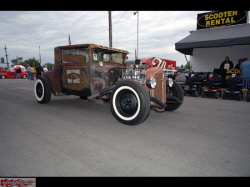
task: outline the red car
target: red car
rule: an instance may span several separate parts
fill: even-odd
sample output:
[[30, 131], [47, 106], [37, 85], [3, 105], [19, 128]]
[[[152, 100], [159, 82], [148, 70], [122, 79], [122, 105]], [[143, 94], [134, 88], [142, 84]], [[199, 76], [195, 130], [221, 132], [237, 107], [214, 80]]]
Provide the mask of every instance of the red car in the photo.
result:
[[[10, 71], [2, 68], [0, 66], [0, 78], [4, 79], [7, 78], [12, 78], [12, 75]], [[25, 78], [23, 79], [27, 78], [28, 74], [26, 71], [21, 71], [20, 76], [20, 78]], [[15, 72], [14, 78], [16, 78], [16, 69]]]

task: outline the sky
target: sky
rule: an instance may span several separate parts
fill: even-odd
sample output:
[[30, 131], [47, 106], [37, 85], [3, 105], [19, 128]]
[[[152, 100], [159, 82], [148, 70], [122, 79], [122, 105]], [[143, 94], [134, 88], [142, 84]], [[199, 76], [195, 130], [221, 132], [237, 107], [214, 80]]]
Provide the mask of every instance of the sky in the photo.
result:
[[[9, 65], [12, 65], [11, 60], [19, 57], [23, 57], [23, 61], [27, 60], [31, 58], [39, 59], [39, 45], [42, 62], [42, 65], [46, 63], [54, 63], [54, 47], [68, 45], [69, 35], [71, 40], [72, 45], [79, 44], [92, 43], [107, 46], [109, 46], [109, 22], [108, 11], [0, 11], [0, 58], [3, 57], [6, 63], [5, 49], [5, 45], [7, 49], [8, 59]], [[138, 58], [153, 57], [158, 57], [177, 61], [177, 66], [186, 65], [186, 58], [183, 54], [175, 50], [175, 43], [181, 40], [190, 34], [189, 31], [196, 30], [197, 18], [197, 14], [204, 13], [208, 11], [139, 11], [139, 16], [132, 14], [137, 11], [128, 10], [130, 11], [112, 11], [112, 45], [113, 47], [129, 51], [129, 60], [134, 60], [135, 56], [135, 50], [137, 47], [137, 20], [139, 24], [138, 31]], [[186, 57], [189, 61], [189, 56]]]

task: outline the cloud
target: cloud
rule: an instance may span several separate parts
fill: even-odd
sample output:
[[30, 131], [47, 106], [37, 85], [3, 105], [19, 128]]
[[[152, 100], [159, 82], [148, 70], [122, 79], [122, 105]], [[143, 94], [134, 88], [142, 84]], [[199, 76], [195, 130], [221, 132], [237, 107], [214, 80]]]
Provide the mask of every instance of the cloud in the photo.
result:
[[[9, 57], [9, 62], [17, 57], [23, 57], [24, 60], [35, 57], [37, 60], [39, 57], [39, 45], [41, 50], [42, 63], [54, 63], [54, 47], [68, 45], [68, 35], [70, 34], [72, 44], [89, 43], [93, 43], [109, 46], [109, 32], [108, 11], [0, 11], [0, 24], [1, 28], [0, 43], [0, 57], [5, 57], [4, 45], [6, 45]], [[175, 60], [177, 61], [177, 65], [186, 64], [184, 55], [175, 50], [175, 43], [187, 36], [190, 30], [195, 30], [197, 14], [205, 11], [139, 11], [139, 58], [155, 56]], [[134, 52], [137, 45], [137, 16], [132, 13], [136, 11], [112, 11], [112, 34], [113, 46], [121, 49], [128, 50], [131, 54], [129, 58], [134, 58]]]

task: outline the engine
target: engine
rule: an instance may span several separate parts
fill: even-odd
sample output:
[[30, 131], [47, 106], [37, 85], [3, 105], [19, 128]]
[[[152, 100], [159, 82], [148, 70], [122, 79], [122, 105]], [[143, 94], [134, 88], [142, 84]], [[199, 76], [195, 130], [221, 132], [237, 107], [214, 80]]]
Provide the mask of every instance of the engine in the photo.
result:
[[125, 68], [122, 72], [122, 79], [127, 80], [132, 80], [140, 82], [141, 84], [145, 83], [145, 72], [143, 75], [143, 71], [141, 71], [135, 66], [137, 65], [128, 65], [127, 64], [126, 69]]

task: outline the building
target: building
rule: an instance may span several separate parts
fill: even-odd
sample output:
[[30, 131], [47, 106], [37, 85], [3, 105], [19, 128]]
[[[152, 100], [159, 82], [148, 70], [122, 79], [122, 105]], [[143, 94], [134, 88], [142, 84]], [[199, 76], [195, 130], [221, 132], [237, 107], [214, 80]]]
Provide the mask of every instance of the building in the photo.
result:
[[250, 59], [250, 25], [247, 18], [248, 16], [248, 11], [224, 11], [222, 12], [217, 11], [213, 12], [205, 13], [197, 16], [197, 30], [191, 31], [189, 35], [181, 40], [175, 44], [175, 49], [185, 55], [190, 55], [190, 60], [192, 68], [195, 72], [213, 72], [214, 68], [219, 68], [222, 61], [224, 61], [226, 56], [229, 56], [231, 61], [234, 63], [234, 67], [238, 62], [238, 58], [246, 58]]

